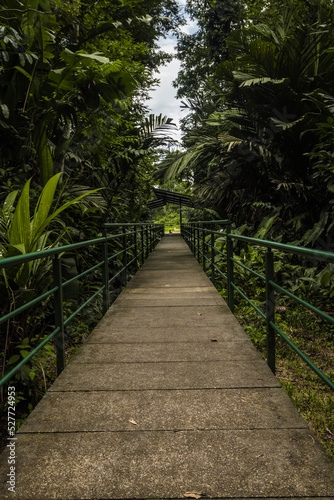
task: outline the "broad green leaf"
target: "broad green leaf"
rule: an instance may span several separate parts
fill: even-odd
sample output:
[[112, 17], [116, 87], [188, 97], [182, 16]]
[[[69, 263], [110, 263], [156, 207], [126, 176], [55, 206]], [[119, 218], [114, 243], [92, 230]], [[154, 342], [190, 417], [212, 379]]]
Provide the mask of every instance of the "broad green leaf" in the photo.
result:
[[38, 164], [40, 169], [41, 181], [42, 186], [45, 186], [47, 182], [52, 176], [54, 172], [53, 166], [53, 162], [49, 145], [48, 145], [46, 129], [46, 125], [43, 121], [36, 128], [34, 136], [34, 142], [38, 155]]
[[308, 230], [305, 234], [303, 238], [303, 242], [306, 247], [309, 243], [314, 244], [316, 240], [320, 237], [324, 230], [328, 220], [329, 214], [328, 212], [323, 212], [320, 217], [320, 220], [316, 223], [314, 225], [312, 229]]
[[41, 225], [35, 235], [34, 238], [31, 243], [32, 247], [35, 245], [38, 239], [41, 235], [42, 233], [47, 227], [54, 218], [56, 217], [63, 211], [74, 204], [78, 203], [80, 200], [89, 195], [96, 192], [101, 190], [103, 188], [97, 188], [99, 189], [92, 190], [66, 203], [59, 208], [46, 219]]
[[30, 204], [29, 193], [31, 178], [26, 183], [23, 189], [15, 210], [12, 222], [8, 232], [8, 237], [10, 245], [14, 246], [19, 244], [24, 246], [26, 252], [30, 245]]
[[10, 115], [8, 107], [6, 104], [1, 104], [0, 106], [1, 112], [4, 118], [7, 119], [8, 119]]
[[18, 193], [18, 191], [17, 190], [10, 193], [9, 194], [6, 198], [2, 209], [2, 213], [5, 221], [6, 223], [10, 217], [11, 212], [12, 214], [14, 204]]
[[92, 62], [97, 62], [101, 63], [106, 64], [110, 62], [109, 58], [103, 56], [100, 52], [96, 52], [91, 54], [79, 52], [73, 52], [66, 48], [60, 55], [61, 59], [73, 65], [77, 64], [80, 60], [84, 63], [89, 64]]
[[33, 219], [32, 224], [31, 236], [33, 240], [36, 240], [36, 236], [40, 233], [40, 229], [39, 229], [47, 218], [52, 204], [53, 203], [55, 191], [58, 184], [59, 179], [62, 174], [58, 173], [50, 178], [44, 187], [36, 205]]
[[15, 245], [10, 244], [7, 251], [7, 257], [22, 254], [28, 253], [26, 247], [24, 243], [20, 243], [16, 244], [13, 244]]
[[21, 73], [30, 81], [32, 80], [32, 76], [26, 71], [21, 67], [17, 66], [15, 66], [15, 69]]
[[14, 355], [8, 360], [7, 365], [11, 365], [17, 362], [20, 358], [21, 357], [17, 354]]
[[328, 271], [324, 273], [321, 278], [321, 286], [323, 286], [324, 287], [328, 285], [331, 280], [332, 277], [330, 271], [329, 273]]

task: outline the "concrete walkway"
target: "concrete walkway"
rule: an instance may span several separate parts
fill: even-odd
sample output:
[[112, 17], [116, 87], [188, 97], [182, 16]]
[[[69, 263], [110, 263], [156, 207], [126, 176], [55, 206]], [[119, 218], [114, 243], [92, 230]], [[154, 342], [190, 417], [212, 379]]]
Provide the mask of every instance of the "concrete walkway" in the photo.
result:
[[329, 460], [313, 435], [194, 258], [180, 236], [169, 235], [164, 238], [57, 380], [17, 434], [16, 449], [16, 494], [8, 492], [6, 482], [9, 469], [5, 452], [1, 458], [1, 475], [0, 498], [34, 499], [182, 499], [186, 498], [243, 499], [299, 499], [334, 499], [334, 463]]

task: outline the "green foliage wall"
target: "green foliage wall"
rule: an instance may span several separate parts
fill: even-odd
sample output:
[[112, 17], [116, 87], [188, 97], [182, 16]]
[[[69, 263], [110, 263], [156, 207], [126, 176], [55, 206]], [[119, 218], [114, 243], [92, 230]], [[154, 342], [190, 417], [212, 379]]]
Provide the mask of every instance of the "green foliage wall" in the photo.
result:
[[[333, 97], [334, 93], [333, 6], [331, 2], [316, 0], [301, 2], [242, 1], [235, 3], [229, 29], [221, 22], [220, 33], [226, 47], [225, 56], [218, 60], [213, 54], [210, 58], [210, 16], [219, 8], [228, 10], [229, 2], [208, 2], [202, 10], [196, 2], [188, 2], [189, 10], [198, 19], [206, 56], [204, 66], [198, 53], [192, 52], [187, 60], [186, 44], [180, 38], [179, 57], [185, 58], [177, 82], [183, 96], [188, 97], [183, 103], [189, 112], [183, 123], [184, 136], [183, 140], [184, 150], [163, 161], [160, 166], [160, 178], [192, 179], [195, 191], [201, 204], [218, 212], [222, 218], [230, 217], [238, 227], [247, 224], [247, 234], [254, 234], [262, 223], [273, 218], [271, 236], [286, 241], [333, 250], [333, 243], [330, 237], [334, 227], [332, 146], [333, 142]], [[188, 86], [183, 78], [183, 72], [194, 57], [199, 68], [206, 68], [201, 81], [195, 80]]]

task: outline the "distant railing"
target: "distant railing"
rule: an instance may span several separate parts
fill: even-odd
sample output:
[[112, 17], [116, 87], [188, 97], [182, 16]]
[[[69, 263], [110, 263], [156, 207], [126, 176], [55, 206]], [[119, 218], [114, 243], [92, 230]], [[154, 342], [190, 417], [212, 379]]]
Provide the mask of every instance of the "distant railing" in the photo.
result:
[[[110, 286], [117, 277], [121, 278], [124, 287], [126, 285], [129, 266], [133, 264], [134, 272], [143, 263], [163, 235], [164, 231], [164, 225], [147, 223], [127, 224], [116, 223], [103, 225], [103, 237], [18, 256], [0, 259], [0, 273], [6, 269], [20, 266], [25, 263], [46, 258], [53, 259], [52, 273], [53, 283], [52, 287], [46, 292], [14, 310], [9, 312], [0, 318], [0, 325], [10, 321], [23, 312], [28, 310], [53, 295], [54, 301], [55, 327], [51, 334], [44, 339], [19, 363], [0, 380], [0, 387], [6, 383], [41, 349], [51, 340], [55, 342], [57, 361], [57, 376], [65, 368], [65, 340], [64, 329], [80, 312], [101, 293], [103, 297], [103, 315], [107, 311], [110, 305]], [[73, 313], [68, 317], [64, 319], [63, 302], [63, 290], [74, 281], [78, 280], [98, 269], [102, 269], [101, 287]], [[102, 257], [100, 261], [72, 278], [64, 282], [62, 270], [62, 259], [66, 254], [92, 246], [100, 246], [102, 250]], [[110, 276], [109, 264], [111, 259], [122, 258], [122, 265], [118, 272]], [[109, 256], [109, 244], [118, 240], [119, 251]], [[117, 230], [117, 234], [110, 234], [110, 229]]]
[[[273, 250], [277, 250], [298, 255], [306, 256], [317, 261], [334, 262], [334, 253], [325, 251], [317, 250], [248, 237], [231, 233], [231, 220], [219, 220], [217, 221], [201, 221], [182, 224], [182, 235], [197, 259], [202, 262], [204, 272], [208, 269], [211, 275], [211, 281], [215, 284], [217, 274], [223, 278], [227, 285], [227, 303], [234, 314], [234, 297], [235, 291], [251, 305], [256, 312], [261, 316], [266, 323], [267, 363], [274, 374], [275, 372], [276, 333], [280, 335], [283, 339], [333, 391], [334, 383], [317, 367], [313, 363], [275, 323], [275, 290], [287, 296], [325, 320], [330, 324], [334, 325], [334, 318], [326, 313], [287, 290], [274, 281], [274, 255]], [[234, 265], [239, 266], [255, 276], [264, 284], [266, 295], [266, 305], [264, 312], [234, 283]], [[263, 275], [253, 270], [235, 258], [233, 241], [240, 241], [256, 246], [267, 248], [265, 259], [265, 274]], [[226, 240], [226, 253], [214, 246], [218, 237]], [[224, 273], [215, 261], [217, 255], [225, 259], [226, 272]], [[216, 230], [208, 228], [214, 226]]]

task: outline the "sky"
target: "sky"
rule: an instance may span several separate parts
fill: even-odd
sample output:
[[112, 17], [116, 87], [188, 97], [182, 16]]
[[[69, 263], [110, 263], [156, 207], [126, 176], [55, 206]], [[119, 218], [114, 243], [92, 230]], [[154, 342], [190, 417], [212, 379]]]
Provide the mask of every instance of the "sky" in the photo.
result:
[[[150, 92], [150, 99], [147, 104], [150, 109], [150, 112], [158, 115], [161, 113], [169, 118], [173, 118], [174, 123], [179, 124], [179, 120], [186, 114], [180, 109], [181, 101], [176, 99], [175, 95], [177, 91], [172, 85], [172, 81], [176, 79], [180, 64], [177, 59], [173, 59], [173, 61], [167, 65], [161, 67], [159, 73], [154, 75], [160, 79], [160, 86], [154, 90]], [[162, 50], [172, 54], [176, 54], [175, 48], [176, 44], [176, 38], [170, 37], [165, 39], [161, 38], [159, 39], [158, 43]], [[182, 31], [190, 34], [196, 32], [196, 22], [194, 22], [189, 20], [187, 25], [182, 27]], [[181, 7], [185, 5], [185, 0], [178, 0]], [[176, 139], [180, 139], [181, 135], [179, 131], [175, 136]]]

